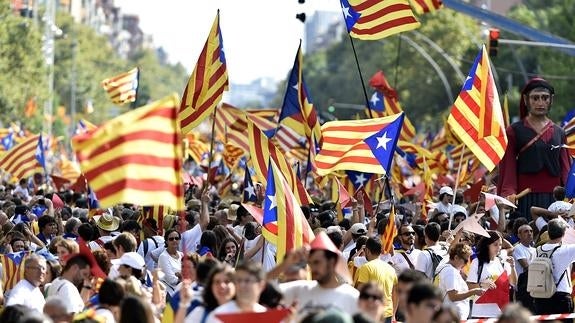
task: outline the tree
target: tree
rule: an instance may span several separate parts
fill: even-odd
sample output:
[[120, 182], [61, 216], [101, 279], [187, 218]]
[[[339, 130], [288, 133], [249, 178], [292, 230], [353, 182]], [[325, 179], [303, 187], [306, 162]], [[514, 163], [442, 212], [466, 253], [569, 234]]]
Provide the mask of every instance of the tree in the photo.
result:
[[30, 20], [13, 14], [10, 10], [9, 1], [0, 1], [0, 120], [4, 126], [13, 121], [26, 122], [22, 117], [27, 100], [33, 99], [38, 109], [41, 110], [47, 94], [47, 76], [41, 49], [41, 32]]
[[[368, 84], [370, 78], [377, 70], [383, 70], [392, 86], [398, 90], [400, 101], [407, 115], [416, 123], [416, 127], [429, 126], [427, 120], [434, 120], [436, 125], [443, 121], [438, 116], [447, 112], [452, 103], [446, 94], [442, 84], [435, 71], [421, 55], [404, 41], [399, 42], [398, 35], [377, 41], [354, 41], [368, 96], [373, 93]], [[330, 102], [365, 105], [365, 98], [348, 36], [344, 35], [341, 40], [326, 50], [308, 55], [304, 58], [304, 74], [315, 105], [320, 111], [326, 110]], [[469, 34], [479, 35], [478, 26], [474, 21], [458, 13], [445, 9], [421, 18], [422, 26], [418, 31], [438, 43], [448, 54], [456, 59], [465, 75], [478, 51], [479, 37], [470, 40]], [[463, 81], [457, 77], [455, 72], [442, 56], [431, 49], [426, 43], [420, 42], [414, 33], [405, 34], [423, 47], [445, 73], [451, 87], [451, 94], [455, 97], [458, 93]], [[281, 83], [275, 101], [281, 103], [285, 89], [285, 83]], [[397, 85], [395, 81], [397, 73]]]

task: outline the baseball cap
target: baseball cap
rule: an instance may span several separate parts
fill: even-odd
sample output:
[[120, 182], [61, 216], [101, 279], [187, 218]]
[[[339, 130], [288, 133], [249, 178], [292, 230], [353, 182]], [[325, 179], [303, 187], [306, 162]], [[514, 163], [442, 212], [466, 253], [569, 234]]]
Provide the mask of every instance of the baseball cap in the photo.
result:
[[444, 186], [440, 189], [439, 194], [440, 195], [445, 193], [452, 196], [453, 196], [453, 191], [451, 187], [447, 186]]
[[136, 252], [127, 252], [118, 259], [115, 259], [111, 260], [112, 264], [119, 265], [124, 265], [130, 267], [134, 269], [138, 269], [140, 270], [144, 268], [145, 264], [145, 262], [141, 255], [140, 255]]
[[365, 225], [361, 223], [356, 223], [351, 226], [350, 231], [353, 235], [362, 235], [367, 233], [367, 229]]

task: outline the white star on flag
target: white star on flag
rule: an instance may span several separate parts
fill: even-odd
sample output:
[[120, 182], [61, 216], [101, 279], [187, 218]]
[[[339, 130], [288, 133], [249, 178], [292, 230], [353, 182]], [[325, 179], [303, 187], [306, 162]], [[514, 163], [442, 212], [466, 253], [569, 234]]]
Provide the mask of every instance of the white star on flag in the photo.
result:
[[350, 13], [349, 12], [349, 7], [345, 7], [342, 3], [342, 7], [341, 7], [344, 14], [344, 19], [347, 19], [348, 17], [352, 17]]
[[363, 185], [366, 180], [363, 173], [361, 174], [356, 177], [355, 184], [361, 186]]
[[276, 196], [274, 195], [269, 195], [267, 196], [271, 203], [269, 206], [269, 210], [271, 210], [277, 207], [277, 205]]
[[296, 90], [298, 90], [298, 82], [296, 82], [292, 87]]
[[370, 100], [372, 102], [373, 106], [376, 106], [378, 101], [379, 101], [379, 97], [378, 99], [377, 93], [373, 93], [373, 94]]
[[244, 191], [248, 193], [248, 198], [252, 196], [255, 196], [255, 190], [253, 186], [248, 184], [248, 186], [244, 188]]
[[376, 149], [382, 147], [385, 149], [383, 150], [387, 150], [387, 144], [393, 139], [388, 137], [387, 136], [387, 130], [381, 137], [377, 137], [378, 144], [377, 145]]

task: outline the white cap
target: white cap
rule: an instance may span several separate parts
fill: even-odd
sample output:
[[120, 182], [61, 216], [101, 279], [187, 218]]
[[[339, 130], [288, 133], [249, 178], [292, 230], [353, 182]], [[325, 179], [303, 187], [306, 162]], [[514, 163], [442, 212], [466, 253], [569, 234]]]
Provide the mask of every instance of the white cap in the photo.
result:
[[452, 206], [454, 207], [453, 208], [452, 211], [454, 215], [460, 212], [465, 214], [465, 215], [467, 219], [468, 214], [467, 210], [463, 206], [456, 204]]
[[367, 229], [365, 225], [362, 223], [356, 223], [352, 225], [350, 229], [351, 233], [355, 235], [362, 235], [367, 233]]
[[141, 270], [145, 267], [145, 262], [143, 258], [136, 252], [128, 252], [123, 254], [121, 258], [111, 260], [112, 264], [119, 265], [125, 265], [130, 267], [134, 269], [138, 269]]
[[445, 193], [451, 196], [455, 195], [453, 193], [453, 192], [452, 188], [448, 186], [444, 186], [440, 189], [439, 194], [440, 195]]
[[573, 205], [569, 203], [564, 201], [555, 201], [555, 202], [551, 204], [548, 208], [548, 211], [556, 213], [563, 213], [568, 212], [571, 210], [572, 206]]

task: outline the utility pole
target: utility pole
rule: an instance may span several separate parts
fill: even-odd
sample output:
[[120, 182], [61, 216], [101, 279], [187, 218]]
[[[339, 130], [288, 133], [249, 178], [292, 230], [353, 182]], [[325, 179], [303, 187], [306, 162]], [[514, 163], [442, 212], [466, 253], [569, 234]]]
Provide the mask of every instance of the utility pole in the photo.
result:
[[[72, 31], [71, 34], [73, 38], [72, 41], [72, 62], [71, 73], [70, 96], [70, 116], [71, 118], [69, 134], [70, 138], [75, 135], [76, 123], [76, 100], [77, 102], [76, 95], [76, 71], [77, 47], [78, 47], [76, 35], [74, 31]], [[70, 150], [71, 148], [71, 140], [68, 140], [70, 144]]]
[[43, 114], [43, 133], [46, 133], [50, 137], [52, 133], [52, 120], [51, 120], [53, 113], [54, 87], [54, 36], [57, 29], [55, 22], [56, 6], [56, 0], [46, 0], [46, 7], [45, 14], [43, 19], [45, 24], [43, 39], [43, 50], [47, 67], [48, 67], [48, 96], [47, 100], [44, 104]]

